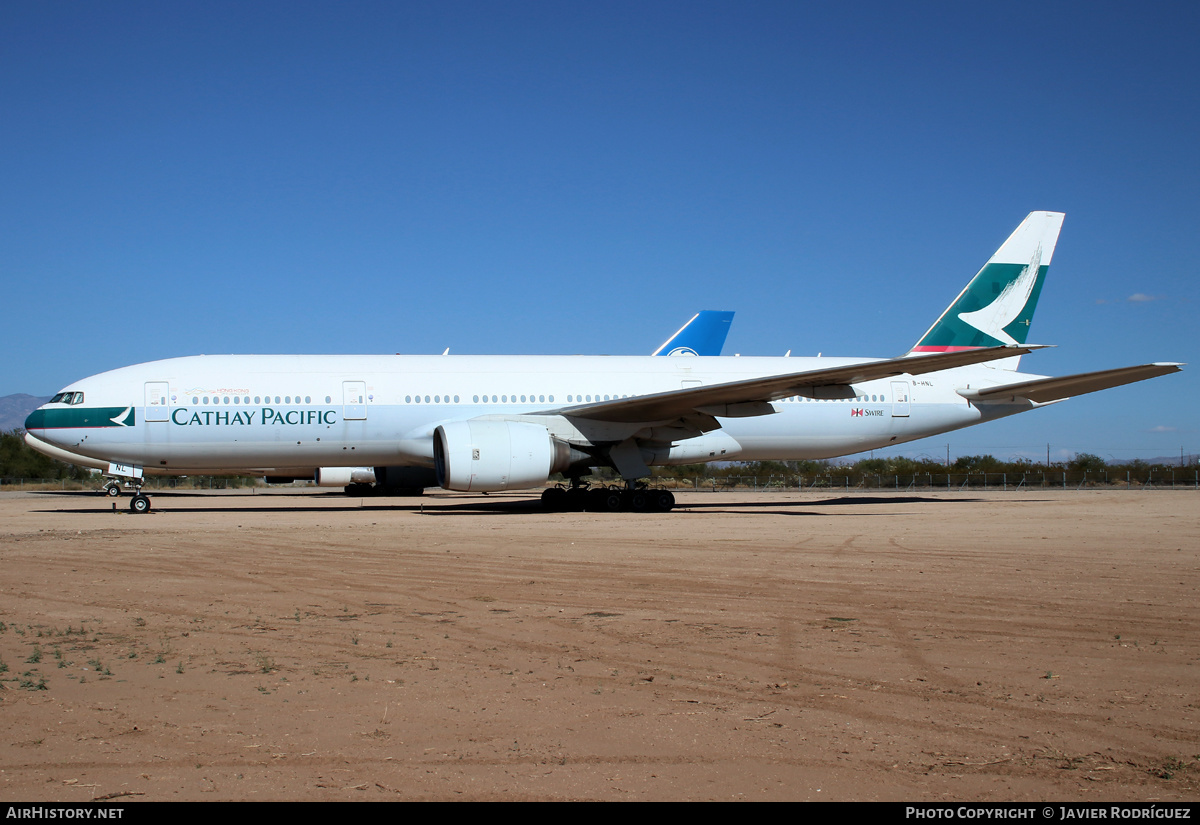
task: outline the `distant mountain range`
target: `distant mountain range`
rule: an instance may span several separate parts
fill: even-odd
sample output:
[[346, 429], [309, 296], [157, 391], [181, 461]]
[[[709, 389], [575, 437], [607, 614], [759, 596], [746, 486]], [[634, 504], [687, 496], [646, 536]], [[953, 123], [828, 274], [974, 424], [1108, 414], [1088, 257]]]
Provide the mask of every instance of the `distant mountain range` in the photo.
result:
[[7, 431], [23, 428], [25, 420], [32, 411], [48, 401], [50, 397], [37, 397], [26, 394], [13, 394], [6, 396], [0, 397], [0, 431]]

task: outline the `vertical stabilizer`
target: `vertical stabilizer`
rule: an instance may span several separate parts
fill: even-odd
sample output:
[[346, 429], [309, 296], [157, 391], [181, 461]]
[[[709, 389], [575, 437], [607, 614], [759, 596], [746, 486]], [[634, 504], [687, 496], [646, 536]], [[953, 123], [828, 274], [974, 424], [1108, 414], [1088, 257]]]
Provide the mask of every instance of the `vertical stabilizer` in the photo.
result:
[[[1001, 345], [1014, 345], [1026, 343], [1031, 322], [1065, 215], [1057, 212], [1032, 212], [1017, 228], [913, 348], [910, 354], [958, 351]], [[995, 362], [995, 367], [1017, 370], [1019, 357]]]
[[651, 354], [653, 355], [719, 356], [722, 350], [735, 313], [731, 311], [701, 311], [695, 315], [669, 339]]

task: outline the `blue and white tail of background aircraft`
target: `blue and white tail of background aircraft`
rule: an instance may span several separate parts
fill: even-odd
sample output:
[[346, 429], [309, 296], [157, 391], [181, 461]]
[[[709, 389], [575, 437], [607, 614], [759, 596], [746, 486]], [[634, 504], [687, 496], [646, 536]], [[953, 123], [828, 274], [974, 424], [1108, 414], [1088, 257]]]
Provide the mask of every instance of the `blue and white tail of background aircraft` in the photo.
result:
[[735, 313], [731, 311], [716, 311], [706, 310], [696, 314], [670, 338], [651, 354], [658, 356], [720, 356]]
[[[127, 367], [74, 382], [27, 418], [27, 438], [33, 447], [55, 449], [107, 464], [107, 473], [139, 483], [147, 470], [178, 474], [239, 473], [311, 478], [317, 468], [374, 467], [376, 477], [416, 472], [446, 490], [477, 492], [540, 488], [548, 508], [670, 510], [672, 493], [647, 486], [652, 467], [723, 460], [820, 459], [884, 448], [1011, 415], [1091, 392], [1179, 371], [1177, 363], [1155, 363], [1061, 377], [1019, 373], [1016, 359], [1041, 347], [1024, 343], [1063, 219], [1062, 213], [1036, 212], [1030, 214], [912, 350], [894, 358], [571, 356], [202, 356], [170, 359]], [[615, 468], [625, 488], [588, 487], [585, 478], [597, 467]], [[148, 511], [151, 501], [139, 491], [129, 505], [136, 512]], [[567, 482], [546, 488], [556, 472]]]

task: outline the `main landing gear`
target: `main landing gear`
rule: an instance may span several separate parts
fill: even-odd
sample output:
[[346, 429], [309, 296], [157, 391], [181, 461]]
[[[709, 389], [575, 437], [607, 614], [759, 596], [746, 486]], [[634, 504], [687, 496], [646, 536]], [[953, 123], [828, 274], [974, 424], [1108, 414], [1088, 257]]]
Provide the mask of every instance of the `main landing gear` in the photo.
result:
[[626, 487], [604, 486], [588, 487], [577, 479], [572, 479], [570, 486], [559, 485], [545, 489], [541, 498], [544, 508], [552, 512], [620, 512], [624, 511], [641, 512], [668, 512], [675, 506], [675, 497], [669, 490], [651, 489], [643, 481], [628, 482]]

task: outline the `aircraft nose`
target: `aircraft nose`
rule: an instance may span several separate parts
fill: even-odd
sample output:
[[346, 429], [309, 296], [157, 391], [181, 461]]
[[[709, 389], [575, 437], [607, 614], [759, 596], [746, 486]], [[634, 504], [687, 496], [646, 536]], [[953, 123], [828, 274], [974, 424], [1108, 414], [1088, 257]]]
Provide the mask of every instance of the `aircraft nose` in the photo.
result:
[[45, 411], [41, 406], [28, 415], [25, 421], [24, 427], [26, 431], [42, 431], [45, 427]]

